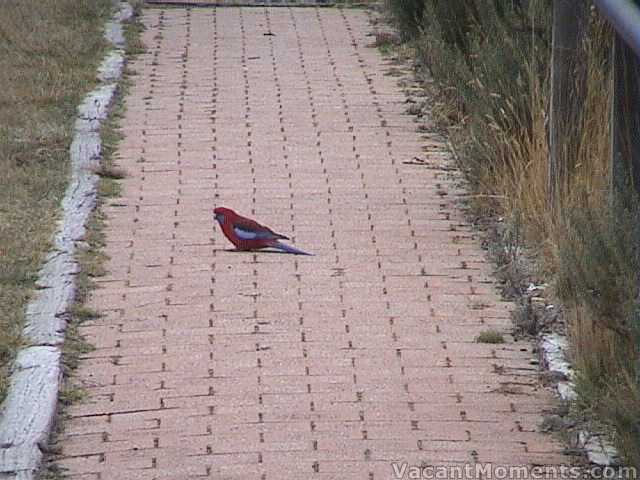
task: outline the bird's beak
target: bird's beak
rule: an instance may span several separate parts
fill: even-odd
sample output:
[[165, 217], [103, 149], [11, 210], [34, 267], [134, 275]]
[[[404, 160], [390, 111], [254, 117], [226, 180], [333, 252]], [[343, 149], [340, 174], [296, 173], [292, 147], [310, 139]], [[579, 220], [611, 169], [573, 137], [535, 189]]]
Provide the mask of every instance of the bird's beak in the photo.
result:
[[215, 220], [222, 224], [224, 217], [222, 214], [215, 214]]

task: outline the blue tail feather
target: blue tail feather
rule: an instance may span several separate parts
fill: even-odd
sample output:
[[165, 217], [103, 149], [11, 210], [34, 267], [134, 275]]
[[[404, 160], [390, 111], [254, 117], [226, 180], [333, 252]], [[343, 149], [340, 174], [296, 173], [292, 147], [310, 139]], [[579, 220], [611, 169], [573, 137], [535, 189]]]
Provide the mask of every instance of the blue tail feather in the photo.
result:
[[278, 241], [276, 241], [273, 246], [275, 248], [288, 253], [299, 255], [303, 255], [312, 256], [313, 254], [297, 249], [291, 246]]

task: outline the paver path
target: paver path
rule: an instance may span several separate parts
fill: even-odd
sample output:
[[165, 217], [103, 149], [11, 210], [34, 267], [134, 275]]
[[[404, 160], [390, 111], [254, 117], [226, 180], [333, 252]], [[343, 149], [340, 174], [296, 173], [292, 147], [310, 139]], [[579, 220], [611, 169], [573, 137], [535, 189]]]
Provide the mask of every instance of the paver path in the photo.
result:
[[[385, 63], [371, 43], [367, 13], [358, 10], [274, 8], [146, 9], [144, 39], [150, 49], [130, 66], [136, 73], [121, 128], [126, 136], [118, 152], [119, 163], [128, 171], [121, 197], [106, 206], [108, 271], [90, 303], [105, 315], [84, 325], [81, 331], [97, 348], [83, 360], [77, 379], [89, 388], [89, 400], [70, 409], [59, 463], [77, 478], [110, 480], [199, 478], [280, 480], [335, 479], [395, 479], [391, 462], [412, 466], [495, 462], [501, 464], [557, 464], [565, 461], [559, 444], [535, 430], [551, 397], [537, 385], [530, 347], [517, 342], [496, 346], [474, 343], [477, 334], [490, 326], [508, 332], [510, 304], [501, 302], [492, 284], [488, 265], [474, 233], [453, 206], [458, 192], [444, 165], [449, 154], [436, 133], [418, 134], [395, 78], [384, 74]], [[212, 219], [212, 208], [223, 204], [293, 236], [294, 245], [316, 253], [314, 257], [233, 252]], [[427, 160], [432, 168], [411, 164], [415, 156]]]

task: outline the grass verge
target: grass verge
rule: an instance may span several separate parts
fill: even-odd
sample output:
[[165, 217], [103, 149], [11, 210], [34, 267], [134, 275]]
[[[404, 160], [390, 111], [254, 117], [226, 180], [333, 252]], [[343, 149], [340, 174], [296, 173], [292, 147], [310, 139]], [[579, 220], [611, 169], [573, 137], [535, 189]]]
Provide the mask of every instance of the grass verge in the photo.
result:
[[[77, 289], [75, 303], [72, 308], [63, 351], [63, 367], [64, 377], [59, 399], [58, 418], [55, 431], [51, 439], [41, 478], [49, 480], [58, 480], [67, 478], [65, 472], [56, 461], [56, 455], [61, 453], [61, 447], [57, 442], [64, 429], [64, 421], [68, 407], [86, 398], [86, 391], [83, 385], [75, 381], [72, 375], [73, 370], [77, 368], [83, 356], [93, 350], [93, 346], [84, 339], [80, 333], [80, 327], [83, 322], [99, 318], [101, 314], [88, 305], [92, 290], [98, 287], [97, 280], [107, 274], [105, 266], [108, 257], [104, 252], [105, 242], [104, 227], [106, 218], [100, 207], [120, 194], [120, 179], [126, 177], [127, 172], [115, 165], [114, 154], [122, 137], [119, 127], [119, 123], [125, 111], [124, 101], [130, 85], [132, 72], [126, 67], [119, 91], [108, 117], [101, 128], [102, 154], [101, 164], [95, 173], [99, 176], [97, 208], [92, 214], [88, 222], [84, 248], [78, 253], [80, 272], [77, 278]], [[136, 20], [137, 16], [123, 26], [127, 44], [126, 55], [128, 59], [145, 51], [145, 47], [141, 40], [142, 24]], [[141, 2], [131, 2], [136, 14], [140, 13]]]
[[51, 244], [61, 201], [69, 178], [69, 150], [77, 106], [83, 97], [96, 83], [96, 68], [107, 46], [103, 37], [103, 24], [112, 11], [112, 0], [46, 0], [36, 1], [6, 0], [2, 3], [0, 19], [0, 145], [0, 279], [0, 402], [6, 394], [9, 370], [17, 349], [22, 343], [21, 335], [25, 307], [31, 295], [40, 265]]

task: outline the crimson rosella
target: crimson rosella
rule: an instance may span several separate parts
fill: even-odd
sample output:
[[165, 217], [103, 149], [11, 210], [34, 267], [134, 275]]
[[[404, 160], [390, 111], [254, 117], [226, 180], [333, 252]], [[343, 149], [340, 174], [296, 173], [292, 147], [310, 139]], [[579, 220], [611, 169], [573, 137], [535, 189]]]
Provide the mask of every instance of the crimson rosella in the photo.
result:
[[242, 251], [269, 248], [274, 248], [289, 253], [303, 255], [312, 255], [280, 242], [280, 240], [288, 240], [289, 238], [275, 232], [269, 228], [260, 224], [253, 220], [241, 216], [232, 210], [224, 207], [219, 207], [214, 209], [215, 218], [218, 222], [224, 234], [238, 250]]

